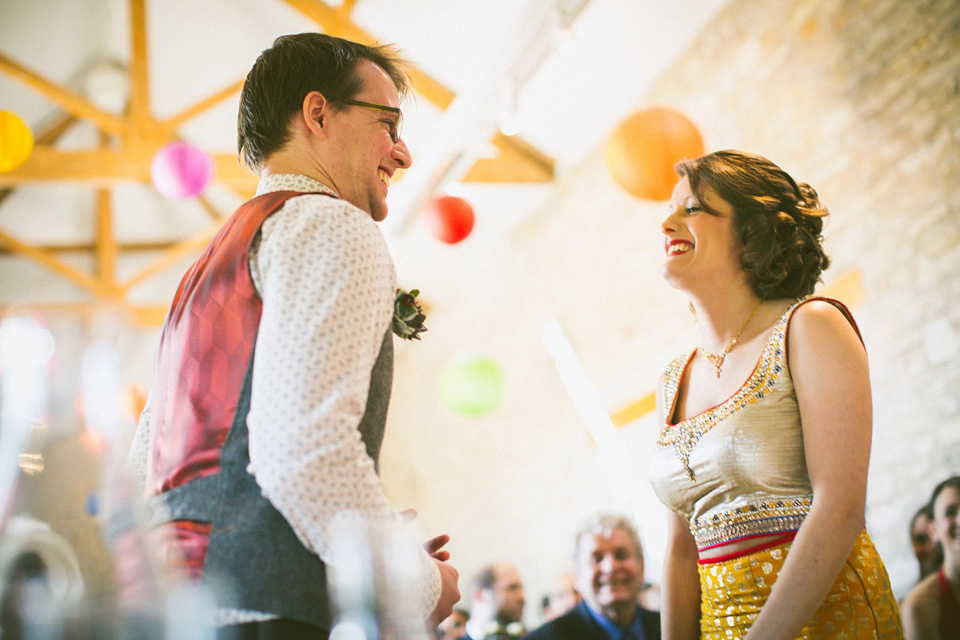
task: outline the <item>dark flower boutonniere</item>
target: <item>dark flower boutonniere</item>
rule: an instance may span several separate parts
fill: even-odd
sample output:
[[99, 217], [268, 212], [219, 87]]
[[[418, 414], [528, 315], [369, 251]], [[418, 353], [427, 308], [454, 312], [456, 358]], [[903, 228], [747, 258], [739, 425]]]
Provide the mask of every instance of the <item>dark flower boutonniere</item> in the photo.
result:
[[414, 289], [408, 293], [400, 289], [396, 289], [392, 326], [393, 332], [401, 338], [407, 340], [420, 339], [419, 334], [428, 330], [423, 324], [425, 317], [420, 306], [415, 300], [420, 290]]

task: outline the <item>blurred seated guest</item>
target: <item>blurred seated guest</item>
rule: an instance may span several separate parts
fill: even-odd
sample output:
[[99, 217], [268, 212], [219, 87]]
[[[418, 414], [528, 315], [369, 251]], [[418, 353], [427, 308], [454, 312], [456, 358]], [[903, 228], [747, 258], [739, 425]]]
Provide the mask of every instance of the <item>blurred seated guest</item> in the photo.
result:
[[582, 525], [574, 537], [574, 555], [576, 584], [583, 601], [566, 613], [532, 631], [525, 640], [660, 640], [660, 614], [641, 607], [638, 602], [641, 587], [644, 583], [644, 570], [642, 548], [636, 529], [627, 517], [616, 514], [601, 514], [591, 518]]
[[549, 621], [557, 617], [551, 610], [550, 605], [550, 594], [545, 594], [541, 597], [540, 604], [540, 618], [541, 624]]
[[548, 622], [565, 613], [581, 602], [582, 598], [576, 589], [575, 578], [570, 572], [564, 572], [558, 578], [554, 586], [549, 593], [545, 594], [541, 602], [541, 622]]
[[942, 551], [939, 545], [931, 536], [929, 532], [929, 526], [933, 520], [930, 504], [925, 504], [915, 514], [910, 523], [910, 538], [913, 552], [918, 562], [920, 571], [920, 580], [937, 571], [941, 565], [943, 560]]
[[464, 637], [470, 640], [504, 640], [508, 638], [518, 638], [524, 635], [525, 631], [522, 621], [525, 598], [523, 585], [516, 567], [506, 562], [498, 562], [485, 567], [471, 581], [469, 590], [471, 602], [470, 607], [470, 616], [466, 623], [466, 633]]
[[943, 564], [939, 570], [923, 579], [904, 599], [902, 610], [905, 636], [907, 640], [955, 640], [960, 637], [960, 476], [953, 476], [935, 486], [930, 502], [932, 521], [929, 530], [935, 541], [940, 543], [943, 553]]
[[464, 609], [459, 607], [455, 607], [450, 615], [439, 624], [436, 629], [436, 636], [438, 640], [456, 640], [464, 636], [465, 632], [465, 625], [470, 616], [468, 612]]
[[678, 180], [662, 226], [664, 250], [662, 273], [670, 285], [686, 294], [695, 313], [700, 343], [669, 363], [657, 387], [658, 422], [648, 433], [645, 464], [656, 494], [669, 509], [661, 608], [664, 635], [671, 638], [749, 637], [755, 639], [902, 637], [900, 619], [886, 570], [865, 528], [866, 491], [872, 432], [872, 404], [867, 356], [855, 323], [845, 306], [836, 300], [812, 296], [821, 272], [830, 264], [820, 240], [826, 209], [809, 183], [798, 182], [766, 158], [728, 149], [676, 164]]

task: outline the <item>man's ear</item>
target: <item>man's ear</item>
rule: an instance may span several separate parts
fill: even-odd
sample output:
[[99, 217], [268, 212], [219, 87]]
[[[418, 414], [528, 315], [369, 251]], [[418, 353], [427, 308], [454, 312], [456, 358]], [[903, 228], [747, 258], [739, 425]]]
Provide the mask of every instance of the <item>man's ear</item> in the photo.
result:
[[330, 114], [330, 104], [319, 91], [311, 91], [304, 98], [301, 109], [301, 117], [306, 128], [313, 134], [321, 137], [326, 135], [326, 131], [324, 127], [326, 123], [326, 119]]

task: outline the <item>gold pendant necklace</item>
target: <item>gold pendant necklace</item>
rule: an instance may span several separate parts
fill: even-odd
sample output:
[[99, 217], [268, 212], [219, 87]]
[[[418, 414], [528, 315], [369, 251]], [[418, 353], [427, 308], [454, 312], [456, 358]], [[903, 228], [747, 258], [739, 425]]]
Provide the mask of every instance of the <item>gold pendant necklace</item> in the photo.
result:
[[735, 336], [726, 346], [720, 354], [712, 354], [708, 352], [701, 346], [701, 350], [704, 356], [716, 369], [716, 375], [719, 380], [721, 372], [721, 368], [726, 356], [737, 343], [740, 336], [758, 311], [763, 301], [761, 300], [752, 312]]

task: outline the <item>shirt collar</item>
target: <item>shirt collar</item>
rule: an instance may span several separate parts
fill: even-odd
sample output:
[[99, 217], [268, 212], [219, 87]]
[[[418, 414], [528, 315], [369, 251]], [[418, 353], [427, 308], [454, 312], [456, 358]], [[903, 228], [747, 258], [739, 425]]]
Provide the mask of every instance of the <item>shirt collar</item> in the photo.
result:
[[632, 623], [627, 627], [622, 627], [606, 616], [602, 613], [593, 609], [585, 600], [584, 603], [585, 607], [601, 628], [606, 636], [611, 640], [621, 640], [628, 631], [630, 635], [634, 640], [646, 640], [641, 618], [641, 612], [638, 604]]
[[280, 191], [317, 192], [322, 192], [330, 195], [337, 196], [335, 192], [321, 182], [313, 178], [300, 174], [270, 174], [261, 178], [257, 190], [256, 195]]

